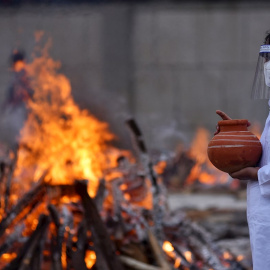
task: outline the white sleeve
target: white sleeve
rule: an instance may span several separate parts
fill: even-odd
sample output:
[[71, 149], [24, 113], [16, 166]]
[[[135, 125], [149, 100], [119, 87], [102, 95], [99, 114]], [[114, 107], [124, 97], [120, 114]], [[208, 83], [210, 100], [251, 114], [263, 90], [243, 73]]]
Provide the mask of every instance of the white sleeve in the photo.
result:
[[260, 189], [262, 196], [269, 196], [270, 198], [270, 164], [268, 164], [262, 167], [258, 170], [258, 180]]

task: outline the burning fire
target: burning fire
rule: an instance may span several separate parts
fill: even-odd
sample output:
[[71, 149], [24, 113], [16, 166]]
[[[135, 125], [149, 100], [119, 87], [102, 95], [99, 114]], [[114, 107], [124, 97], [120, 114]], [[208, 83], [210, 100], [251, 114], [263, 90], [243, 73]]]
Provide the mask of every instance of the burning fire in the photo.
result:
[[[182, 260], [181, 257], [178, 256], [174, 250], [174, 248], [172, 244], [168, 241], [165, 241], [162, 247], [165, 252], [170, 258], [174, 260], [174, 266], [176, 269], [180, 267], [181, 265]], [[184, 254], [187, 261], [192, 262], [192, 255], [190, 251], [186, 251], [185, 254]]]
[[194, 138], [189, 151], [189, 155], [197, 162], [192, 169], [190, 174], [186, 180], [187, 184], [191, 184], [198, 179], [199, 182], [207, 185], [222, 184], [226, 183], [228, 180], [228, 175], [217, 170], [211, 163], [208, 158], [207, 153], [207, 147], [210, 140], [210, 135], [209, 131], [203, 128], [199, 128]]
[[116, 151], [108, 144], [114, 139], [114, 135], [108, 130], [108, 124], [100, 121], [85, 110], [81, 110], [74, 101], [71, 95], [71, 86], [69, 81], [63, 74], [59, 73], [60, 63], [55, 61], [49, 57], [47, 53], [43, 53], [43, 55], [35, 58], [33, 61], [25, 66], [26, 71], [30, 79], [31, 86], [33, 90], [33, 96], [27, 103], [29, 114], [24, 126], [20, 134], [20, 146], [19, 144], [17, 167], [15, 173], [16, 177], [22, 179], [26, 183], [31, 184], [33, 180], [37, 180], [44, 171], [48, 170], [46, 180], [53, 184], [66, 184], [70, 183], [75, 179], [87, 179], [90, 181], [89, 188], [89, 194], [93, 196], [103, 171], [110, 166], [115, 155], [110, 155], [110, 152]]
[[[60, 63], [52, 60], [46, 52], [28, 64], [18, 62], [15, 71], [25, 70], [28, 75], [33, 92], [33, 96], [27, 100], [28, 117], [20, 134], [20, 141], [17, 153], [14, 176], [25, 190], [47, 171], [45, 180], [52, 185], [71, 185], [75, 179], [89, 179], [88, 191], [91, 197], [95, 195], [99, 183], [99, 179], [103, 178], [108, 181], [117, 180], [115, 184], [111, 186], [104, 205], [109, 202], [111, 212], [115, 212], [115, 216], [120, 217], [124, 224], [130, 224], [123, 229], [126, 234], [130, 233], [130, 237], [137, 240], [144, 237], [144, 229], [154, 221], [149, 218], [146, 223], [142, 215], [143, 209], [151, 210], [153, 206], [153, 200], [151, 190], [152, 184], [146, 175], [134, 173], [133, 164], [125, 165], [123, 160], [122, 168], [117, 164], [119, 155], [131, 158], [129, 153], [113, 148], [110, 143], [115, 137], [109, 130], [107, 124], [100, 121], [85, 110], [81, 110], [72, 98], [70, 82], [64, 75], [59, 73]], [[71, 235], [74, 245], [79, 238], [75, 234], [81, 218], [80, 206], [75, 210], [80, 212], [73, 216], [74, 220], [70, 221], [69, 213], [73, 210], [67, 210], [65, 204], [67, 205], [75, 199], [70, 196], [63, 196], [55, 208], [60, 211], [59, 220], [50, 223], [48, 235], [52, 239], [59, 235], [60, 225], [62, 241], [60, 251], [61, 266], [66, 270], [69, 262], [67, 240]], [[205, 146], [208, 141], [206, 130], [199, 130], [189, 155], [196, 157], [197, 164], [193, 169], [189, 179], [193, 181], [195, 177], [202, 182], [213, 183], [216, 177], [202, 171], [203, 164], [210, 164], [205, 154]], [[33, 206], [33, 210], [26, 208], [20, 214], [25, 215], [23, 219], [26, 229], [21, 232], [22, 236], [27, 237], [40, 225], [38, 217], [42, 212], [48, 214], [47, 203], [53, 203], [50, 197], [47, 202], [43, 201], [37, 206]], [[164, 241], [163, 248], [175, 268], [187, 269], [185, 263], [194, 264], [195, 257], [190, 250], [186, 250], [179, 255], [179, 251], [168, 241]], [[88, 248], [85, 252], [84, 261], [89, 270], [96, 264], [97, 254], [91, 249], [94, 244], [88, 243]], [[6, 263], [16, 258], [17, 253], [3, 253], [1, 260]], [[161, 174], [166, 166], [166, 162], [162, 161], [155, 166], [156, 174]], [[79, 246], [73, 245], [71, 251], [75, 251]], [[44, 255], [49, 256], [50, 252], [44, 249]], [[91, 232], [87, 230], [87, 237], [90, 238]], [[16, 193], [14, 202], [20, 195]], [[110, 218], [111, 223], [116, 221]], [[7, 228], [6, 234], [10, 234]], [[223, 254], [226, 260], [227, 254]], [[112, 213], [108, 212], [104, 216]], [[137, 238], [133, 235], [137, 234]]]

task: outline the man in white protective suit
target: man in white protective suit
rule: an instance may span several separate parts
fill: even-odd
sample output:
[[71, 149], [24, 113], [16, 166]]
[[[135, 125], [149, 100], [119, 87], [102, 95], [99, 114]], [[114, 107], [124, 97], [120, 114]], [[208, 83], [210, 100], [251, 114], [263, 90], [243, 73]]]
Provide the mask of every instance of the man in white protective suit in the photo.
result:
[[[270, 270], [270, 113], [266, 120], [265, 126], [260, 140], [263, 148], [262, 157], [257, 167], [248, 167], [231, 174], [231, 177], [241, 180], [248, 180], [247, 191], [247, 215], [250, 237], [253, 265], [253, 270]], [[270, 37], [270, 33], [267, 33], [264, 43], [260, 48], [260, 51], [252, 91], [252, 97], [256, 99], [269, 99], [268, 103], [270, 107]], [[232, 119], [228, 115], [219, 110], [215, 112], [224, 120]], [[217, 127], [217, 134], [219, 131], [219, 127]]]

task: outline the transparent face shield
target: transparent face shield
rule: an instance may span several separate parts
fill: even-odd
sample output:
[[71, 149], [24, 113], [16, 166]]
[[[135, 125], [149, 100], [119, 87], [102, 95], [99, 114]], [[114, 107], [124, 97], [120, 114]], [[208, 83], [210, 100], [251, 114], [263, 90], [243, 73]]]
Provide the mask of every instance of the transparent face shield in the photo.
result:
[[254, 80], [252, 90], [252, 98], [255, 99], [270, 99], [270, 45], [263, 45], [260, 47], [260, 51], [257, 64]]

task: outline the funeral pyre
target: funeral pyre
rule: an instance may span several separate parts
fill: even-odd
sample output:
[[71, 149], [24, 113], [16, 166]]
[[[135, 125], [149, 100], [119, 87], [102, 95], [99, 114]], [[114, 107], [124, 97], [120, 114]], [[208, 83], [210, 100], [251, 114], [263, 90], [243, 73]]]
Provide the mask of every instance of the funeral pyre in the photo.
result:
[[171, 213], [167, 207], [166, 192], [160, 170], [163, 163], [153, 164], [148, 154], [141, 131], [133, 119], [129, 119], [126, 123], [131, 132], [136, 151], [136, 158], [129, 152], [117, 149], [112, 146], [113, 135], [109, 130], [107, 124], [98, 120], [87, 111], [79, 109], [72, 97], [70, 84], [67, 78], [58, 72], [60, 65], [44, 52], [28, 64], [20, 63], [19, 69], [23, 68], [29, 77], [33, 95], [27, 102], [28, 117], [21, 132], [18, 148], [1, 162], [0, 203], [1, 214], [0, 233], [0, 256], [1, 269], [9, 270], [44, 269], [64, 269], [73, 270], [94, 269], [101, 270], [142, 269], [146, 270], [195, 269], [219, 270], [226, 269], [246, 269], [241, 263], [241, 258], [235, 256], [217, 246], [209, 233], [196, 223], [192, 222], [181, 212]]

